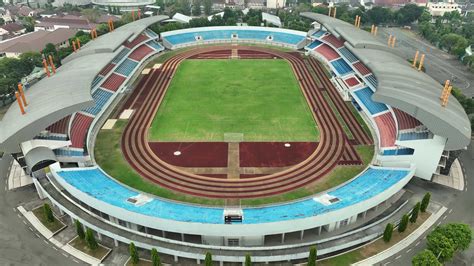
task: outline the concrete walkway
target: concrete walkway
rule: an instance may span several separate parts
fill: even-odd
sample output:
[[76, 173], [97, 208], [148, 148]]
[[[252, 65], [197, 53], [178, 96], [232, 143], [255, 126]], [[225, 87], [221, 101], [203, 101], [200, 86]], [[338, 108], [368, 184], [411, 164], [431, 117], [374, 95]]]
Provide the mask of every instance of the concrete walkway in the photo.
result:
[[24, 171], [21, 167], [16, 160], [14, 160], [11, 167], [8, 179], [8, 190], [10, 190], [29, 185], [33, 183], [32, 178], [24, 172]]
[[27, 211], [22, 205], [16, 208], [41, 235], [53, 244], [56, 248], [64, 251], [74, 257], [82, 261], [91, 265], [100, 265], [101, 261], [78, 250], [69, 245], [61, 243], [61, 242], [55, 239], [53, 233], [42, 224], [31, 211]]
[[436, 221], [446, 212], [447, 208], [438, 204], [431, 202], [429, 209], [439, 209], [434, 213], [418, 228], [405, 238], [391, 247], [375, 255], [364, 260], [358, 262], [350, 265], [358, 266], [374, 265], [383, 261], [390, 257], [395, 255], [413, 243], [435, 224]]
[[450, 171], [449, 176], [443, 175], [434, 175], [433, 179], [432, 181], [439, 184], [463, 191], [464, 189], [464, 177], [461, 165], [458, 159], [456, 159], [453, 163], [451, 168]]

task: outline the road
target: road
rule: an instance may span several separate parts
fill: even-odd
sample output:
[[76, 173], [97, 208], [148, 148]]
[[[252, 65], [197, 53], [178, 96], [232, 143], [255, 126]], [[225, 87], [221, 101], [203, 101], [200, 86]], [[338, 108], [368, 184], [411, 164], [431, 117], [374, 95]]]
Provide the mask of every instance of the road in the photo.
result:
[[50, 242], [49, 242], [33, 230], [23, 217], [14, 209], [26, 199], [30, 199], [37, 196], [33, 185], [12, 191], [7, 191], [8, 169], [13, 158], [9, 157], [0, 160], [0, 184], [2, 184], [0, 195], [0, 265], [44, 265], [50, 266], [79, 265], [60, 251], [54, 249]]
[[380, 41], [387, 42], [389, 34], [396, 36], [396, 50], [407, 59], [413, 59], [414, 56], [417, 50], [426, 55], [424, 65], [425, 65], [426, 73], [442, 84], [448, 79], [451, 80], [454, 86], [460, 88], [466, 96], [473, 97], [474, 95], [474, 74], [468, 71], [467, 67], [462, 64], [457, 58], [437, 48], [428, 42], [419, 37], [412, 31], [399, 28], [379, 28], [377, 37]]
[[[471, 206], [474, 206], [474, 195], [472, 192], [474, 189], [474, 181], [472, 177], [474, 176], [474, 141], [465, 152], [460, 157], [460, 161], [463, 167], [465, 176], [465, 190], [461, 191], [417, 179], [411, 181], [407, 188], [416, 191], [420, 191], [425, 190], [431, 192], [433, 200], [441, 203], [449, 209], [435, 225], [453, 222], [460, 222], [470, 224], [474, 229], [474, 213]], [[406, 247], [402, 252], [382, 262], [381, 265], [411, 265], [411, 260], [414, 255], [426, 248], [426, 236], [433, 228], [427, 232], [410, 246]], [[459, 266], [462, 265], [474, 265], [474, 244], [472, 244], [468, 250], [457, 254], [453, 260], [445, 265]]]

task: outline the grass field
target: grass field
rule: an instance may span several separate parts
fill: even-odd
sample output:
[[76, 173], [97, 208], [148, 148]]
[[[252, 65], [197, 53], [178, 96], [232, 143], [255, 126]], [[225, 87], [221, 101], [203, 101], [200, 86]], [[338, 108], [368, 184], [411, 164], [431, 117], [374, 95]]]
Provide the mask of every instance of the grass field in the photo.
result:
[[319, 133], [316, 124], [310, 113], [309, 108], [289, 64], [284, 60], [277, 59], [247, 60], [223, 60], [186, 60], [181, 63], [162, 103], [155, 117], [149, 132], [149, 139], [153, 141], [224, 141], [224, 133], [243, 133], [245, 141], [319, 141]]

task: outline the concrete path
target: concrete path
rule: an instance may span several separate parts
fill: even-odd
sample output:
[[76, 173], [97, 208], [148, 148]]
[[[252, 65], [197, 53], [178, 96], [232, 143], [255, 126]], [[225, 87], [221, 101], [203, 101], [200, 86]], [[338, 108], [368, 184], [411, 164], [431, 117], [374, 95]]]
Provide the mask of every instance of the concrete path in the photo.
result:
[[464, 175], [460, 164], [458, 159], [456, 159], [452, 165], [449, 175], [434, 175], [434, 176], [432, 181], [439, 184], [456, 189], [462, 191], [464, 190]]
[[15, 161], [13, 161], [9, 174], [8, 181], [8, 190], [10, 190], [25, 186], [32, 184], [32, 178], [28, 175], [26, 175], [26, 174], [19, 164]]
[[54, 234], [41, 223], [37, 218], [31, 211], [27, 211], [22, 205], [16, 208], [27, 220], [43, 237], [49, 241], [54, 245], [56, 250], [62, 250], [67, 253], [76, 258], [88, 264], [93, 265], [99, 265], [101, 261], [78, 250], [67, 244], [64, 244], [54, 238]]
[[[351, 265], [357, 266], [374, 265], [388, 258], [397, 254], [413, 243], [435, 224], [436, 221], [446, 212], [447, 208], [443, 206], [439, 206], [438, 210], [434, 213], [418, 228], [405, 238], [399, 242], [388, 249], [381, 252], [374, 256], [370, 257], [366, 259], [353, 264]], [[435, 203], [431, 203], [430, 205], [435, 205]]]
[[227, 174], [227, 178], [230, 179], [239, 179], [240, 177], [240, 168], [239, 170], [240, 162], [240, 158], [239, 143], [237, 142], [229, 142], [228, 145], [228, 165], [227, 170], [228, 170]]

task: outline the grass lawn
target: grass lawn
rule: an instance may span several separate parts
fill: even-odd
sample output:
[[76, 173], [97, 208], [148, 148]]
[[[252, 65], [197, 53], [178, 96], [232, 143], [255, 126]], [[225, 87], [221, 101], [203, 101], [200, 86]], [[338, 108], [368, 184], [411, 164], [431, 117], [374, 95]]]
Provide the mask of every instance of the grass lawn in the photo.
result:
[[386, 243], [381, 239], [374, 242], [358, 249], [330, 259], [318, 261], [317, 265], [330, 266], [349, 265], [356, 262], [375, 255], [389, 248], [397, 243], [414, 231], [427, 219], [428, 219], [431, 214], [429, 213], [420, 213], [417, 222], [413, 224], [409, 222], [407, 229], [402, 233], [398, 232], [397, 228], [395, 228], [390, 242]]
[[55, 217], [55, 219], [53, 222], [49, 222], [47, 219], [45, 214], [43, 210], [43, 207], [38, 207], [40, 208], [37, 208], [32, 211], [33, 213], [45, 227], [53, 233], [55, 233], [59, 230], [65, 227], [65, 225]]
[[366, 133], [367, 133], [370, 138], [372, 138], [372, 135], [370, 130], [367, 124], [364, 119], [363, 119], [361, 115], [352, 104], [351, 102], [346, 102], [347, 105], [356, 118], [359, 124], [363, 126], [362, 127]]
[[111, 250], [111, 249], [105, 247], [99, 244], [98, 248], [95, 250], [91, 250], [87, 245], [86, 241], [81, 239], [77, 237], [72, 241], [67, 244], [82, 252], [100, 260], [103, 260]]
[[186, 60], [181, 63], [149, 130], [149, 139], [156, 141], [224, 141], [224, 133], [244, 133], [244, 141], [316, 141], [320, 138], [315, 122], [310, 113], [309, 108], [288, 62], [279, 59], [245, 60]]

